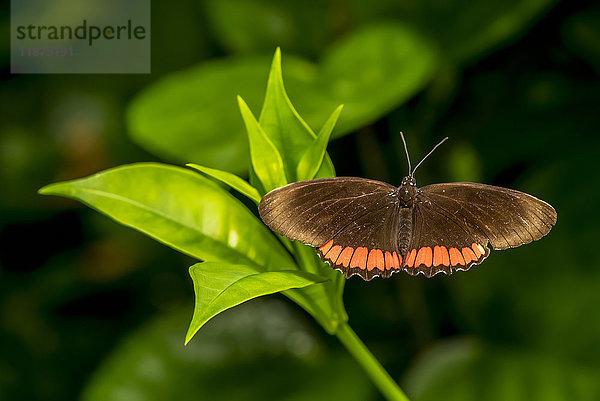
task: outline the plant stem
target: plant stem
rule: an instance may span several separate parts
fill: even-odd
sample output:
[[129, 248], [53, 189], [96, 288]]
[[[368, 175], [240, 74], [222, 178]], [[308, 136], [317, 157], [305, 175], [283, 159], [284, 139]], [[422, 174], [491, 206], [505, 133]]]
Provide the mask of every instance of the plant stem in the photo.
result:
[[387, 400], [400, 401], [410, 401], [404, 393], [366, 346], [347, 323], [340, 325], [336, 333], [337, 336], [347, 349], [359, 363], [382, 394]]

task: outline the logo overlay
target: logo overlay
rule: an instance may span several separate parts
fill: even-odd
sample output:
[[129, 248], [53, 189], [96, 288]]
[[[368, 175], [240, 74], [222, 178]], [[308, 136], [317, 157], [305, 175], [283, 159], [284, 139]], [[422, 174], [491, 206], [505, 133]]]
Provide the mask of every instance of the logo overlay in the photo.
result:
[[150, 0], [11, 0], [11, 73], [17, 74], [24, 73], [150, 73]]

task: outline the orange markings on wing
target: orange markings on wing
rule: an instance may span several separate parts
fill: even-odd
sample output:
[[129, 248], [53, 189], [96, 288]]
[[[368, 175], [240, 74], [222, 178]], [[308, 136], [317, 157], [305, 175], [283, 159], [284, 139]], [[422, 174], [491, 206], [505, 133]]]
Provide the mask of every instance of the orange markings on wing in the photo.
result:
[[440, 247], [442, 254], [442, 260], [443, 258], [442, 264], [445, 266], [450, 266], [450, 259], [448, 251], [446, 247], [444, 246], [440, 246]]
[[482, 255], [482, 254], [477, 246], [478, 245], [477, 243], [473, 243], [471, 247], [472, 248], [477, 259]]
[[417, 251], [416, 249], [412, 249], [410, 253], [407, 256], [405, 262], [405, 266], [412, 267], [413, 267], [413, 263], [414, 263]]
[[472, 249], [468, 247], [464, 247], [462, 250], [462, 253], [464, 257], [466, 265], [467, 264], [471, 262], [469, 261], [477, 261], [477, 258], [475, 254]]
[[401, 263], [402, 259], [401, 255], [399, 255], [394, 251], [392, 255], [393, 259], [393, 268], [398, 269], [402, 268], [401, 267]]
[[349, 266], [352, 255], [354, 251], [354, 248], [350, 247], [346, 247], [341, 253], [338, 258], [337, 260], [337, 264], [347, 267]]
[[447, 261], [449, 258], [447, 251], [445, 247], [435, 246], [433, 250], [433, 266], [438, 266], [442, 264], [446, 265], [444, 266], [449, 266], [449, 260], [448, 263], [444, 264], [444, 255]]
[[422, 264], [428, 267], [431, 267], [432, 263], [432, 251], [431, 247], [421, 247], [418, 252], [415, 261], [414, 266], [417, 267], [421, 265]]
[[357, 268], [363, 269], [363, 270], [367, 268], [367, 261], [368, 249], [365, 247], [357, 247], [352, 257], [350, 264], [350, 268], [359, 267]]
[[455, 266], [459, 264], [464, 265], [465, 265], [465, 262], [461, 253], [457, 248], [450, 248], [449, 251], [450, 261], [452, 266]]
[[325, 256], [327, 258], [333, 263], [335, 264], [337, 259], [339, 255], [342, 250], [342, 247], [339, 245], [334, 245]]
[[376, 254], [377, 249], [371, 249], [368, 256], [367, 266], [367, 270], [370, 271], [376, 266], [377, 259]]
[[383, 252], [379, 249], [371, 249], [368, 256], [367, 266], [367, 270], [370, 271], [376, 268], [383, 271], [385, 269], [384, 262], [384, 257]]
[[327, 254], [330, 249], [333, 245], [333, 240], [334, 239], [330, 240], [322, 246], [318, 248], [322, 253], [323, 255]]
[[473, 243], [472, 246], [471, 246], [478, 260], [482, 255], [486, 254], [484, 249], [481, 245], [477, 243]]
[[383, 251], [377, 248], [375, 256], [376, 254], [376, 265], [375, 265], [379, 270], [384, 271], [385, 269], [385, 261]]
[[392, 269], [394, 265], [393, 266], [394, 261], [392, 255], [389, 251], [386, 251], [384, 255], [385, 259], [385, 268], [386, 270], [390, 270]]

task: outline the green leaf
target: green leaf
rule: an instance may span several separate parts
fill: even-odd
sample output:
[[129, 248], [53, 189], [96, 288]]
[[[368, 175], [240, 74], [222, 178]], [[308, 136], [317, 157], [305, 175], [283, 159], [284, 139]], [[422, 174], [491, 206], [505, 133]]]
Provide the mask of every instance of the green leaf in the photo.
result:
[[188, 166], [197, 170], [226, 184], [251, 199], [257, 204], [261, 201], [261, 197], [257, 189], [241, 178], [231, 173], [224, 171], [207, 167], [192, 163], [189, 163]]
[[267, 192], [287, 184], [286, 171], [279, 151], [263, 130], [242, 98], [238, 97], [239, 107], [247, 129], [253, 170], [261, 182], [263, 187]]
[[190, 268], [190, 274], [193, 280], [196, 297], [194, 313], [185, 341], [187, 344], [197, 331], [210, 319], [223, 311], [254, 298], [265, 295], [287, 290], [293, 288], [301, 288], [325, 281], [326, 278], [311, 274], [294, 270], [262, 272], [250, 266], [208, 262], [196, 264]]
[[297, 176], [298, 180], [309, 180], [314, 179], [322, 165], [331, 134], [344, 105], [340, 105], [331, 115], [325, 123], [314, 141], [303, 153], [297, 166]]
[[48, 185], [40, 190], [41, 194], [60, 195], [78, 200], [103, 213], [123, 224], [133, 228], [179, 251], [201, 260], [248, 264], [267, 269], [295, 268], [295, 264], [281, 245], [267, 229], [240, 201], [208, 179], [187, 169], [155, 163], [138, 163], [115, 168], [81, 179]]
[[[264, 101], [259, 120], [260, 125], [266, 134], [271, 140], [281, 155], [289, 183], [297, 181], [296, 170], [303, 151], [313, 143], [316, 136], [310, 127], [297, 112], [289, 98], [284, 87], [281, 64], [281, 52], [277, 47], [272, 63]], [[319, 177], [331, 177], [334, 173], [333, 164], [327, 155], [320, 172]], [[253, 157], [253, 165], [256, 164]]]

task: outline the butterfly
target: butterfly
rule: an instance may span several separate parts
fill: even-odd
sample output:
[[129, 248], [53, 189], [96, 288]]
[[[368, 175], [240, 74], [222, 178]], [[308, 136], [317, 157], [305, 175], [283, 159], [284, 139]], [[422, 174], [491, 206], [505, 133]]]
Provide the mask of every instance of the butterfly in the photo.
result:
[[272, 230], [288, 238], [315, 247], [319, 257], [333, 268], [339, 270], [348, 278], [356, 274], [367, 281], [375, 277], [390, 277], [393, 273], [404, 271], [412, 275], [422, 274], [428, 278], [442, 272], [449, 275], [458, 270], [468, 271], [473, 265], [482, 263], [490, 253], [489, 243], [495, 251], [516, 247], [539, 239], [548, 234], [557, 221], [557, 213], [551, 205], [528, 194], [510, 189], [476, 183], [441, 183], [418, 188], [414, 174], [423, 161], [448, 138], [441, 140], [412, 170], [405, 139], [401, 132], [410, 172], [398, 187], [379, 181], [364, 178], [344, 177], [317, 179], [293, 183], [273, 190], [264, 196], [259, 205], [259, 216]]

